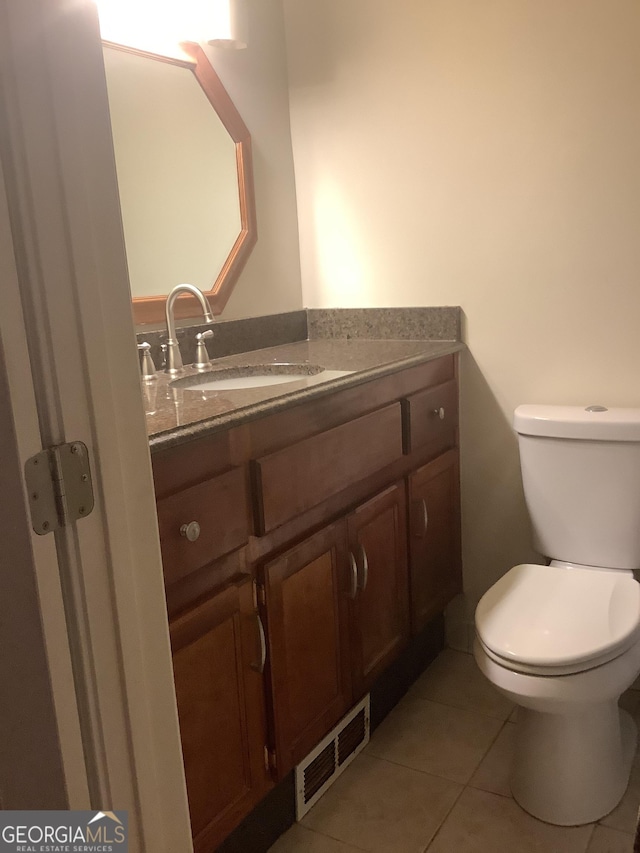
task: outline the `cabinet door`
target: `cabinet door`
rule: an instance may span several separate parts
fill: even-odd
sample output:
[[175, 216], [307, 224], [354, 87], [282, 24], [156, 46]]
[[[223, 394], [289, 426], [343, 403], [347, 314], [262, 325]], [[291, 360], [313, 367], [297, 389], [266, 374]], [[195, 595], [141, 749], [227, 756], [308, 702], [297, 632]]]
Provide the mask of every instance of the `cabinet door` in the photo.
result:
[[187, 788], [195, 853], [212, 853], [221, 841], [258, 802], [271, 784], [265, 766], [266, 729], [263, 677], [260, 673], [262, 658], [258, 620], [251, 579], [245, 579], [219, 592], [203, 603], [174, 620], [170, 625], [175, 682]]
[[458, 450], [451, 450], [438, 457], [412, 474], [410, 478], [410, 567], [411, 613], [412, 633], [417, 634], [433, 616], [441, 612], [449, 601], [462, 590], [460, 542], [459, 479]]
[[409, 617], [405, 487], [403, 483], [393, 486], [358, 508], [348, 519], [350, 568], [357, 579], [357, 591], [352, 600], [353, 626], [352, 659], [354, 699], [364, 694], [379, 674], [397, 655], [409, 637]]
[[339, 522], [322, 530], [263, 567], [269, 653], [268, 659], [278, 773], [281, 777], [305, 756], [341, 717], [350, 705], [351, 697], [348, 651], [348, 602], [345, 572], [346, 541], [344, 523]]

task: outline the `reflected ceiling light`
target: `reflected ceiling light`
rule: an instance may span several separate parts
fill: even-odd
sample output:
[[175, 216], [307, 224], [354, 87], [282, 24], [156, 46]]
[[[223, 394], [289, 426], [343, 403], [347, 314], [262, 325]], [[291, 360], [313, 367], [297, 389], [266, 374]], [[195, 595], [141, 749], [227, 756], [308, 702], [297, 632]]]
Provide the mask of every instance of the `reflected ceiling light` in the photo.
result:
[[175, 8], [177, 4], [167, 0], [96, 0], [99, 15], [101, 35], [103, 39], [136, 48], [161, 53], [180, 53], [178, 42], [184, 38], [184, 31]]
[[239, 49], [246, 47], [244, 8], [239, 0], [95, 0], [98, 9], [102, 39], [140, 49], [171, 56], [184, 56], [178, 44], [183, 41], [206, 42], [215, 46]]
[[246, 29], [246, 21], [242, 4], [244, 0], [209, 0], [209, 26], [206, 37], [208, 44], [218, 47], [237, 49], [247, 48]]

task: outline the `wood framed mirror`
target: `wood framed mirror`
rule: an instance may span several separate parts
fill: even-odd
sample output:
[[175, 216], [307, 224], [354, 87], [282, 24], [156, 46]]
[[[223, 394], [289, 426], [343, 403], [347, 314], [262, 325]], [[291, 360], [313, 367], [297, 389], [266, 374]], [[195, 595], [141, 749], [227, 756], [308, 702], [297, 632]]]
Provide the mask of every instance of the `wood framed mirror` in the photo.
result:
[[[183, 42], [184, 60], [155, 54], [104, 41], [103, 47], [135, 324], [163, 323], [166, 296], [173, 286], [185, 282], [197, 285], [207, 296], [215, 314], [221, 313], [256, 242], [257, 228], [250, 133], [201, 46], [195, 43]], [[182, 297], [176, 301], [176, 318], [184, 318], [200, 314], [194, 299]]]

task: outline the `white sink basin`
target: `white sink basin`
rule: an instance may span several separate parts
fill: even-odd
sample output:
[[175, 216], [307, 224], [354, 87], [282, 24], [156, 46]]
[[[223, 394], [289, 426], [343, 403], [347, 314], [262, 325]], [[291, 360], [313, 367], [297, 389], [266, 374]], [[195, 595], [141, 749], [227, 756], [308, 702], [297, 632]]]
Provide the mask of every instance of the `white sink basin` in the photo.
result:
[[232, 367], [209, 371], [193, 376], [177, 379], [170, 383], [171, 387], [189, 391], [203, 392], [210, 391], [237, 390], [272, 386], [304, 380], [324, 372], [324, 368], [318, 365], [275, 363], [273, 364]]

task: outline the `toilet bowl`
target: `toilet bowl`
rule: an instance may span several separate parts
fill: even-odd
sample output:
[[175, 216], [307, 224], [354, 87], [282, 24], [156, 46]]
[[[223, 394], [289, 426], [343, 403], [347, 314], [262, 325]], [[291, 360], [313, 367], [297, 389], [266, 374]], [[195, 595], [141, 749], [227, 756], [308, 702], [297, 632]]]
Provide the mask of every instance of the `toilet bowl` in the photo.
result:
[[[635, 723], [618, 705], [618, 699], [640, 673], [640, 586], [629, 574], [528, 565], [514, 567], [482, 599], [476, 612], [475, 658], [481, 671], [497, 689], [518, 705], [516, 745], [510, 784], [515, 799], [525, 810], [541, 820], [560, 825], [575, 825], [593, 821], [613, 810], [626, 790], [636, 739]], [[571, 618], [567, 605], [580, 601]], [[591, 623], [592, 632], [582, 636]]]
[[515, 426], [518, 433], [524, 489], [537, 547], [554, 561], [549, 565], [520, 565], [511, 569], [481, 598], [476, 611], [475, 659], [481, 671], [496, 688], [519, 706], [510, 787], [517, 802], [536, 818], [558, 825], [579, 825], [599, 819], [616, 807], [627, 786], [636, 743], [636, 727], [630, 716], [618, 707], [618, 699], [640, 674], [640, 588], [630, 569], [640, 565], [640, 410], [564, 407], [523, 406], [516, 410]]

